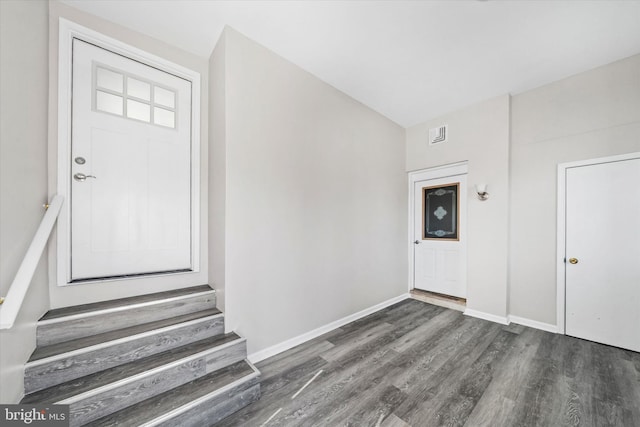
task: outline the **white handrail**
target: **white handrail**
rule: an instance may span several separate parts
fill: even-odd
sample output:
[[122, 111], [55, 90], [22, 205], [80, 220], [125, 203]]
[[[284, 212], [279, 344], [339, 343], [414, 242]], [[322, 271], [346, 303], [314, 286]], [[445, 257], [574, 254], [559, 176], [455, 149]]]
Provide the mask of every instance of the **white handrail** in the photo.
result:
[[10, 287], [5, 298], [3, 298], [0, 307], [0, 329], [9, 329], [13, 326], [42, 254], [62, 206], [64, 198], [60, 195], [55, 195], [49, 205], [47, 210], [33, 239]]

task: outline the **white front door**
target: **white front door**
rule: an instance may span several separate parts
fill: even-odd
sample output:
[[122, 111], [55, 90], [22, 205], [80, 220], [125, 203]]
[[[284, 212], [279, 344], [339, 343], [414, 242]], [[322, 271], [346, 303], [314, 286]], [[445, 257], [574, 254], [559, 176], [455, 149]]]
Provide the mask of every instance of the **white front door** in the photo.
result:
[[192, 270], [191, 231], [191, 82], [184, 79], [74, 38], [73, 46], [71, 174], [71, 281]]
[[466, 299], [466, 203], [467, 183], [466, 174], [414, 182], [414, 246], [414, 288], [458, 297]]
[[566, 173], [566, 245], [565, 260], [566, 294], [566, 334], [577, 337], [640, 352], [640, 158], [632, 159], [567, 168]]

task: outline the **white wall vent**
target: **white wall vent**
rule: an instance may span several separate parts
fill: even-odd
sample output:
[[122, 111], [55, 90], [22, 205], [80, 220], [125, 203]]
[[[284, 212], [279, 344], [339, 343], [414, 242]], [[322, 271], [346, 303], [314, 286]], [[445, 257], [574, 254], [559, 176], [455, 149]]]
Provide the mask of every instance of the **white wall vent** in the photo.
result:
[[448, 125], [445, 124], [439, 127], [429, 129], [429, 145], [434, 145], [443, 143], [447, 141], [448, 135]]

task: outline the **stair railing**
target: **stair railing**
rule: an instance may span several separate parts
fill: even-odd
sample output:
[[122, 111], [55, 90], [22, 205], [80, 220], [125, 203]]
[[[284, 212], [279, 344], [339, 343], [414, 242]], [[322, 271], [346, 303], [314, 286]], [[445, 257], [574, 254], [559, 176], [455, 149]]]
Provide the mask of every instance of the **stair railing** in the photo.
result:
[[50, 203], [45, 206], [47, 210], [35, 234], [11, 285], [5, 297], [0, 297], [0, 329], [9, 329], [13, 326], [23, 302], [44, 249], [47, 243], [62, 206], [64, 198], [60, 195], [55, 195]]

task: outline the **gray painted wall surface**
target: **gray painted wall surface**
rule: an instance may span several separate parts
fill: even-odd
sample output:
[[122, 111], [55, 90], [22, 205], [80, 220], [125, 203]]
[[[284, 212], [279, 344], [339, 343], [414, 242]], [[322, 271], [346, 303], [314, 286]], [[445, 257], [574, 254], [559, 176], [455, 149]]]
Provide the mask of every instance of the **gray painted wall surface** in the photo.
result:
[[[47, 202], [47, 112], [48, 6], [46, 1], [0, 1], [0, 192], [1, 196], [0, 209], [0, 295], [5, 296], [31, 241], [44, 214], [43, 203]], [[17, 403], [23, 394], [23, 365], [35, 347], [35, 321], [48, 309], [49, 297], [45, 254], [37, 269], [23, 307], [13, 329], [0, 331], [0, 403]]]
[[[468, 236], [467, 285], [468, 289], [467, 308], [502, 317], [507, 316], [507, 281], [509, 180], [509, 119], [510, 97], [505, 94], [409, 128], [406, 133], [406, 171], [413, 171], [468, 160], [467, 216]], [[449, 140], [445, 143], [428, 146], [428, 129], [448, 123]], [[490, 197], [487, 201], [480, 201], [475, 197], [474, 186], [479, 183], [487, 184]]]
[[407, 292], [406, 265], [407, 198], [403, 148], [404, 130], [389, 120], [231, 29], [225, 30], [226, 160], [226, 312], [228, 327], [247, 337], [250, 354]]
[[220, 310], [225, 312], [226, 303], [225, 282], [225, 247], [226, 243], [225, 232], [226, 208], [226, 99], [225, 82], [225, 33], [223, 32], [211, 56], [209, 64], [209, 127], [210, 131], [209, 146], [209, 245], [209, 283], [216, 291], [217, 305]]
[[512, 97], [511, 130], [512, 134], [511, 163], [510, 290], [510, 314], [556, 325], [556, 228], [557, 196], [557, 164], [568, 162], [640, 151], [640, 54], [629, 58], [570, 77]]

